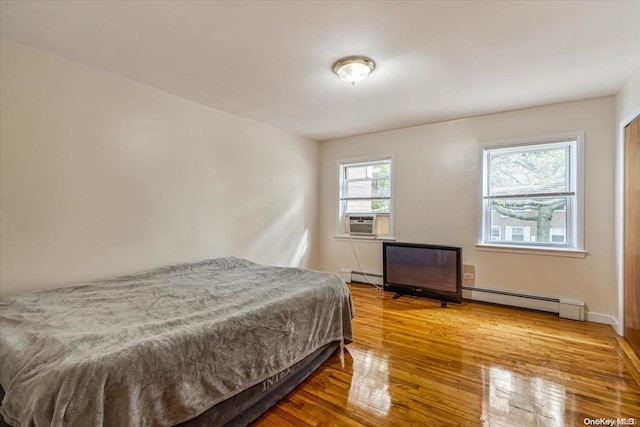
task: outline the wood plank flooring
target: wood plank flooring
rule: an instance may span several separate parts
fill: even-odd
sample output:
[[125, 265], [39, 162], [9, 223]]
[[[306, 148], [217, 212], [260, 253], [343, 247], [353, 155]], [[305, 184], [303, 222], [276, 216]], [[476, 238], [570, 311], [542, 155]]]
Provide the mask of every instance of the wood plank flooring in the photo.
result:
[[465, 301], [461, 305], [451, 304], [443, 310], [437, 301], [405, 296], [393, 301], [392, 294], [374, 290], [370, 285], [350, 284], [356, 312], [354, 320], [355, 342], [346, 347], [344, 368], [337, 352], [302, 384], [256, 421], [254, 426], [475, 426], [585, 426], [585, 419], [633, 418], [629, 425], [640, 424], [640, 387], [628, 371], [617, 349], [615, 331], [608, 325], [559, 319], [556, 315], [501, 307]]

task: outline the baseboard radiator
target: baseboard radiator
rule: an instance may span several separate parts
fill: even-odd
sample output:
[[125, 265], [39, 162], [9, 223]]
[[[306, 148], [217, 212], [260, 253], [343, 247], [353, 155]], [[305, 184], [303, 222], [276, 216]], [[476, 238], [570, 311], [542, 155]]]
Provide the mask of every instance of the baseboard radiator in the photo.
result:
[[[534, 295], [496, 289], [483, 288], [472, 286], [463, 286], [463, 298], [471, 300], [542, 311], [560, 314], [559, 317], [575, 320], [585, 321], [584, 303], [580, 301]], [[383, 286], [383, 278], [381, 274], [363, 272], [346, 269], [341, 269], [340, 274], [347, 284], [353, 281], [364, 283], [370, 283]]]
[[584, 308], [584, 302], [575, 300], [564, 299], [534, 295], [494, 289], [482, 288], [470, 286], [463, 286], [463, 298], [472, 300], [530, 309], [554, 313], [558, 313], [560, 317], [574, 320], [585, 321]]
[[370, 273], [352, 270], [342, 268], [340, 274], [347, 284], [353, 281], [363, 283], [368, 283], [383, 286], [383, 275], [375, 273]]

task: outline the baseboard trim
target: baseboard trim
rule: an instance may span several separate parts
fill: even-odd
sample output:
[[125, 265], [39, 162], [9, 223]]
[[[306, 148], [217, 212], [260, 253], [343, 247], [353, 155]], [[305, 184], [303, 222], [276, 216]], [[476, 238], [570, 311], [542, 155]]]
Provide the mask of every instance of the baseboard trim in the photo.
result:
[[585, 320], [597, 323], [607, 324], [612, 326], [615, 331], [618, 326], [618, 321], [614, 316], [595, 312], [585, 312]]
[[626, 365], [636, 382], [640, 385], [640, 359], [636, 353], [628, 342], [625, 337], [620, 336], [616, 336], [617, 348], [619, 353], [622, 357]]

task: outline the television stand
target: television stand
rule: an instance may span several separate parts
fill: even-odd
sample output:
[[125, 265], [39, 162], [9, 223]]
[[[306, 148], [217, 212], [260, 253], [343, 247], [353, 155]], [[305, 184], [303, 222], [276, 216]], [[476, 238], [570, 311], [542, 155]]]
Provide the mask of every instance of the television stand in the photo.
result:
[[400, 293], [396, 293], [392, 298], [393, 299], [398, 299], [401, 295]]

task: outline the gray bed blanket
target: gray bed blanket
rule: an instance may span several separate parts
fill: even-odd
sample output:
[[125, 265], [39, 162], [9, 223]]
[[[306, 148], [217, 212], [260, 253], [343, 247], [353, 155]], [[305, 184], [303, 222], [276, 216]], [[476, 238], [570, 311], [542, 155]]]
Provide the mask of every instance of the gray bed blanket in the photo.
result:
[[169, 426], [191, 419], [221, 401], [291, 366], [320, 347], [332, 341], [351, 342], [353, 309], [348, 288], [339, 276], [305, 269], [264, 266], [236, 258], [223, 258], [163, 268], [134, 275], [73, 286], [0, 298], [0, 382], [6, 393], [0, 413], [13, 426]]

